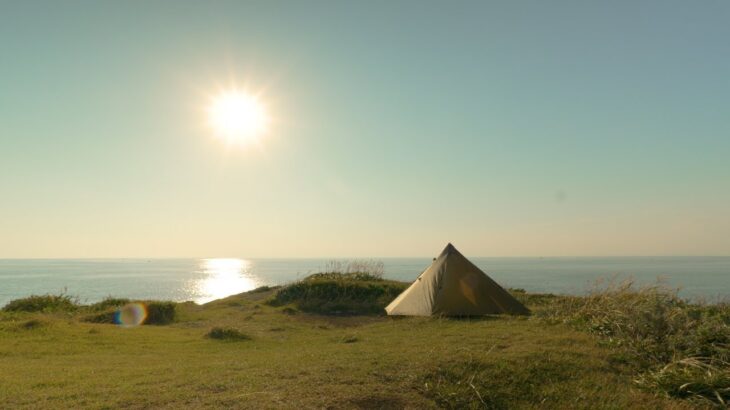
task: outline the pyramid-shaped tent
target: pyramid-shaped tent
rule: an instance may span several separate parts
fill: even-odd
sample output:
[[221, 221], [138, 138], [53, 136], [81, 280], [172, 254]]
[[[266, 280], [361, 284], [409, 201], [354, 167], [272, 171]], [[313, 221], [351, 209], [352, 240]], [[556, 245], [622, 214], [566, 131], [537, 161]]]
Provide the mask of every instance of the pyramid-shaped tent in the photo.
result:
[[529, 314], [529, 310], [458, 251], [450, 242], [436, 260], [404, 291], [385, 308], [388, 315], [428, 316], [433, 315], [462, 316], [506, 313], [513, 314]]

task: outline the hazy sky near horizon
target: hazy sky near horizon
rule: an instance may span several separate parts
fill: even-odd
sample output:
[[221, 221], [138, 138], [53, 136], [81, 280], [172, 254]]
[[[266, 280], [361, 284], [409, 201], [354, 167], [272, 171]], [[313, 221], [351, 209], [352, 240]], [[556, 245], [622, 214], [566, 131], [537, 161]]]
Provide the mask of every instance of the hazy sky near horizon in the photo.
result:
[[[730, 3], [725, 1], [664, 1], [602, 2], [570, 1], [489, 1], [467, 2], [383, 1], [193, 2], [171, 1], [0, 1], [0, 257], [340, 257], [436, 255], [449, 240], [468, 256], [730, 255]], [[271, 128], [259, 147], [232, 149], [211, 135], [203, 107], [213, 93], [233, 84], [260, 93], [272, 117]]]

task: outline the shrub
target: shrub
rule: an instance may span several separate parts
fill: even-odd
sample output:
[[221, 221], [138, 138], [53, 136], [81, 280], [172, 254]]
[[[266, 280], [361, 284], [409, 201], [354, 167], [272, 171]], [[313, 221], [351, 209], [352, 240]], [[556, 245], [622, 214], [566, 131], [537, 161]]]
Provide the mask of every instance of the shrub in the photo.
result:
[[280, 288], [268, 303], [274, 306], [293, 304], [300, 310], [307, 312], [326, 314], [382, 314], [385, 306], [404, 290], [407, 285], [403, 283], [383, 280], [366, 280], [361, 276], [354, 274], [323, 273], [313, 275], [299, 282]]
[[76, 299], [64, 294], [55, 295], [47, 294], [45, 295], [34, 295], [24, 298], [14, 300], [10, 302], [3, 307], [3, 311], [20, 312], [72, 312], [80, 308]]
[[93, 311], [102, 311], [107, 310], [111, 308], [117, 308], [125, 305], [131, 302], [128, 298], [118, 298], [108, 297], [103, 300], [89, 306], [89, 309]]
[[[145, 306], [146, 313], [146, 317], [142, 324], [149, 325], [164, 325], [174, 322], [176, 315], [176, 303], [165, 301], [149, 301], [145, 302], [136, 302]], [[85, 317], [84, 321], [95, 323], [102, 323], [113, 324], [117, 323], [117, 317], [118, 311], [126, 304], [113, 308], [109, 308], [105, 311]]]
[[240, 341], [251, 340], [252, 338], [248, 335], [238, 330], [233, 328], [223, 327], [215, 327], [206, 334], [207, 339], [208, 338], [220, 340], [236, 341]]
[[151, 301], [146, 303], [147, 311], [147, 317], [144, 324], [157, 325], [165, 325], [173, 322], [176, 315], [176, 303], [167, 301]]

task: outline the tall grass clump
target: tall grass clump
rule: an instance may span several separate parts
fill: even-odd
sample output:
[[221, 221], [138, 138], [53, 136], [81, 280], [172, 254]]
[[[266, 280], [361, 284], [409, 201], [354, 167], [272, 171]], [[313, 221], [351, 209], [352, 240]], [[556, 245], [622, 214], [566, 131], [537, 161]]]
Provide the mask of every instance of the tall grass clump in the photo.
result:
[[251, 340], [252, 338], [248, 335], [236, 329], [227, 327], [213, 327], [206, 335], [207, 338], [220, 340], [233, 341], [242, 341]]
[[660, 285], [638, 287], [631, 281], [618, 282], [612, 281], [605, 284], [598, 284], [586, 297], [565, 297], [556, 299], [537, 314], [548, 320], [567, 323], [600, 336], [607, 344], [622, 350], [640, 373], [637, 382], [640, 386], [660, 391], [670, 396], [711, 402], [720, 406], [726, 406], [730, 398], [730, 306], [723, 304], [692, 303], [679, 298], [676, 290]]
[[45, 294], [47, 295], [32, 295], [28, 297], [14, 300], [5, 305], [2, 310], [9, 312], [41, 312], [45, 313], [58, 312], [71, 312], [76, 311], [79, 307], [78, 300], [68, 295], [62, 293], [57, 295]]
[[[335, 262], [329, 265], [326, 272], [314, 274], [298, 282], [280, 288], [267, 303], [274, 306], [280, 306], [292, 304], [299, 310], [312, 313], [353, 315], [358, 314], [382, 314], [385, 306], [404, 290], [407, 284], [399, 282], [384, 280], [382, 276], [382, 262], [350, 262], [342, 264]], [[343, 272], [333, 271], [341, 268]]]
[[709, 358], [697, 358], [692, 357], [673, 361], [663, 367], [642, 374], [636, 379], [637, 384], [648, 389], [663, 391], [669, 396], [688, 399], [699, 404], [708, 404], [712, 406], [724, 408], [730, 406], [730, 363], [721, 360]]
[[383, 261], [364, 259], [357, 260], [333, 260], [326, 263], [322, 272], [318, 274], [321, 278], [329, 275], [342, 276], [355, 280], [366, 281], [373, 281], [382, 280], [384, 272], [384, 265]]

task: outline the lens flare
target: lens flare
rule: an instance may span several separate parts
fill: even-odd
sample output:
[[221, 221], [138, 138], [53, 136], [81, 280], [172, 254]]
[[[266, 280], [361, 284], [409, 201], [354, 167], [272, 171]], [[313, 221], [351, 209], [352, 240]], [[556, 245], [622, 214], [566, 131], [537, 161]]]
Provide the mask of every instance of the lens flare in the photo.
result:
[[141, 303], [128, 303], [118, 310], [115, 314], [115, 323], [123, 327], [132, 327], [140, 325], [143, 323], [147, 316], [147, 310], [145, 305]]

